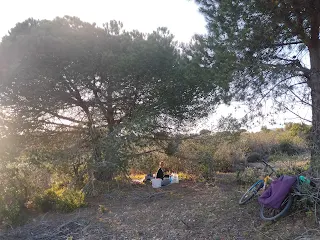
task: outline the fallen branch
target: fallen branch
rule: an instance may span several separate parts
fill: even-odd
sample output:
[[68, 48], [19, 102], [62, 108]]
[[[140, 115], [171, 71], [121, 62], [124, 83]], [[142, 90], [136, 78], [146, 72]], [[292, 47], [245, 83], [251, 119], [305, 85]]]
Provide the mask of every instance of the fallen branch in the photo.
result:
[[181, 219], [179, 218], [180, 221], [186, 226], [188, 230], [192, 228], [185, 222]]

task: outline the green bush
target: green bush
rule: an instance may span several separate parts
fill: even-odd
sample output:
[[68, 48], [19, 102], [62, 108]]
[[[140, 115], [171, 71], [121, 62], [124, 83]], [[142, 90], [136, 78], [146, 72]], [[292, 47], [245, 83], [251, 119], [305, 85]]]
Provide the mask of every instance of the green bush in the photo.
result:
[[131, 160], [131, 166], [132, 172], [145, 174], [150, 172], [154, 173], [157, 170], [159, 161], [164, 161], [167, 168], [174, 171], [187, 173], [195, 176], [207, 178], [217, 172], [226, 172], [239, 170], [244, 168], [248, 162], [260, 162], [263, 158], [268, 156], [270, 160], [276, 160], [273, 155], [278, 156], [282, 155], [289, 159], [296, 158], [295, 153], [300, 155], [308, 153], [308, 142], [303, 133], [307, 131], [307, 126], [300, 129], [300, 125], [295, 124], [299, 129], [297, 130], [291, 128], [271, 130], [263, 128], [262, 131], [253, 133], [240, 131], [238, 132], [230, 132], [226, 131], [222, 132], [207, 134], [202, 133], [194, 138], [188, 138], [184, 140], [176, 146], [174, 156], [169, 156], [164, 153], [153, 153], [149, 155], [139, 157]]
[[309, 125], [302, 123], [286, 123], [285, 126], [285, 130], [289, 132], [293, 136], [302, 136], [306, 137], [310, 134], [311, 130], [311, 125]]
[[53, 210], [55, 210], [56, 206], [56, 202], [57, 203], [59, 198], [58, 197], [56, 193], [52, 190], [51, 189], [46, 191], [45, 192], [45, 193], [41, 195], [36, 196], [34, 199], [34, 206], [43, 212], [47, 212]]
[[308, 151], [307, 140], [303, 135], [294, 135], [294, 137], [290, 131], [284, 131], [284, 129], [277, 129], [279, 130], [263, 131], [255, 133], [245, 133], [241, 134], [241, 137], [239, 143], [243, 149], [247, 152], [245, 153], [255, 152], [262, 155], [266, 154], [283, 153], [287, 153], [288, 155], [292, 155], [303, 152]]
[[282, 175], [287, 175], [291, 176], [298, 175], [306, 171], [309, 167], [308, 163], [307, 165], [303, 166], [294, 166], [285, 168], [281, 168], [276, 171], [276, 174], [278, 177]]
[[258, 162], [262, 160], [262, 158], [261, 154], [260, 154], [256, 152], [253, 152], [249, 154], [248, 155], [246, 159], [248, 163], [253, 163]]
[[25, 199], [26, 201], [25, 195], [25, 191], [20, 186], [15, 184], [15, 181], [10, 181], [14, 178], [8, 178], [1, 182], [7, 185], [4, 185], [0, 186], [0, 225], [2, 222], [2, 224], [7, 226], [18, 225], [24, 222], [25, 218], [24, 214], [23, 214]]
[[290, 156], [296, 155], [297, 154], [301, 151], [298, 146], [294, 145], [292, 142], [288, 141], [281, 141], [278, 147], [279, 151], [279, 152], [284, 153]]
[[85, 200], [85, 196], [83, 192], [77, 190], [65, 189], [56, 190], [52, 188], [45, 191], [44, 194], [39, 195], [35, 197], [34, 202], [35, 207], [42, 211], [43, 212], [47, 212], [53, 210], [64, 212], [70, 212], [78, 208], [82, 207], [86, 205]]
[[281, 153], [277, 152], [278, 153], [269, 156], [268, 160], [271, 162], [279, 162], [286, 163], [290, 165], [291, 163], [291, 165], [297, 162], [304, 161], [310, 161], [310, 157], [309, 153], [301, 154], [294, 155], [290, 156], [289, 155], [285, 153]]
[[15, 201], [9, 204], [6, 204], [2, 202], [0, 204], [0, 220], [2, 224], [7, 225], [17, 225], [23, 223], [25, 219], [23, 214], [22, 213], [22, 208], [21, 204], [17, 201]]
[[219, 144], [213, 156], [214, 160], [214, 167], [216, 171], [225, 172], [231, 172], [235, 165], [236, 165], [240, 163], [243, 163], [245, 158], [245, 153], [239, 144], [231, 142], [232, 143], [224, 142]]
[[263, 175], [262, 170], [260, 170], [252, 168], [245, 168], [245, 170], [240, 172], [239, 170], [237, 173], [237, 181], [241, 183], [247, 184], [251, 184], [255, 182]]
[[81, 191], [75, 190], [66, 190], [60, 198], [60, 200], [58, 206], [58, 210], [65, 212], [69, 212], [74, 210], [78, 208], [86, 206], [85, 199], [85, 195]]
[[241, 136], [239, 143], [242, 149], [244, 149], [247, 154], [250, 153], [256, 153], [262, 155], [266, 154], [267, 153], [271, 153], [275, 146], [279, 145], [278, 144], [277, 135], [278, 137], [279, 133], [272, 131], [268, 132], [264, 132], [250, 133], [243, 133]]
[[215, 170], [213, 158], [211, 153], [209, 152], [204, 152], [200, 154], [199, 155], [199, 169], [201, 177], [202, 177], [207, 180], [211, 179], [214, 175], [214, 168]]

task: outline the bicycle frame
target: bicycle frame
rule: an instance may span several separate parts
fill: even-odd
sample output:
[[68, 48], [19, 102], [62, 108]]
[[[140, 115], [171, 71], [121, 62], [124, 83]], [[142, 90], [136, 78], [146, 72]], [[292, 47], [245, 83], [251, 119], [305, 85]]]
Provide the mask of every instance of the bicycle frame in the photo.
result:
[[262, 189], [263, 189], [264, 192], [265, 190], [265, 189], [269, 181], [269, 180], [274, 181], [273, 177], [272, 179], [271, 176], [272, 175], [276, 172], [275, 171], [273, 167], [263, 160], [261, 161], [264, 163], [266, 168], [270, 168], [272, 172], [265, 177], [264, 176], [263, 182], [264, 180], [264, 185]]
[[273, 179], [271, 177], [272, 174], [275, 173], [275, 172], [272, 166], [271, 166], [267, 163], [265, 161], [261, 161], [265, 164], [266, 168], [270, 168], [272, 172], [266, 176], [265, 176], [263, 180], [261, 179], [259, 180], [250, 187], [243, 195], [240, 199], [239, 202], [240, 205], [242, 205], [248, 202], [253, 197], [257, 195], [260, 189], [263, 189], [264, 192], [265, 190], [269, 180], [273, 181]]

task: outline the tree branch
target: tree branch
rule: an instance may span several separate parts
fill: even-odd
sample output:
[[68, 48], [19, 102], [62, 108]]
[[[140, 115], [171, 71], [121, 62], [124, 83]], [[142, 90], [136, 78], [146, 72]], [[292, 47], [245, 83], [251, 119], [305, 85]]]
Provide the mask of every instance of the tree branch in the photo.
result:
[[281, 80], [277, 83], [272, 86], [266, 93], [262, 93], [261, 91], [262, 97], [258, 103], [258, 106], [270, 93], [271, 92], [282, 83], [296, 76], [291, 76], [286, 78], [285, 78]]
[[295, 42], [280, 43], [275, 43], [270, 46], [280, 46], [278, 47], [283, 46], [294, 45], [298, 44], [302, 44], [305, 42], [301, 41], [293, 41]]
[[[78, 100], [77, 105], [82, 108], [86, 115], [91, 125], [93, 124], [93, 120], [88, 107], [85, 102], [84, 102], [80, 93], [76, 85], [70, 80], [70, 81], [66, 79], [64, 80], [68, 83], [66, 84], [65, 84], [69, 90], [70, 92], [71, 90], [70, 94], [75, 93], [75, 98]], [[71, 88], [70, 86], [71, 84]]]
[[302, 99], [292, 90], [291, 89], [289, 86], [287, 86], [290, 92], [301, 102], [307, 105], [312, 106], [312, 104], [307, 102]]
[[300, 61], [296, 59], [287, 59], [277, 56], [275, 56], [275, 58], [280, 60], [289, 62], [294, 63], [295, 63], [298, 68], [296, 69], [298, 70], [302, 72], [303, 72], [304, 76], [308, 78], [308, 76], [309, 76], [311, 72], [310, 69], [303, 67]]
[[37, 111], [47, 113], [45, 114], [49, 114], [56, 118], [65, 120], [76, 123], [83, 123], [83, 121], [78, 120], [64, 116], [58, 114], [50, 111], [47, 109], [38, 108], [37, 110], [36, 108]]
[[305, 81], [304, 81], [290, 85], [288, 85], [289, 88], [299, 85], [303, 84], [307, 84], [309, 82]]
[[129, 155], [128, 157], [137, 157], [142, 155], [151, 153], [156, 152], [161, 152], [162, 149], [153, 149], [155, 150], [151, 150], [139, 153]]
[[293, 114], [299, 118], [303, 120], [311, 123], [312, 121], [308, 119], [302, 117], [296, 113], [294, 112], [282, 103], [278, 102], [280, 101], [274, 100], [277, 102], [282, 105], [285, 109]]
[[98, 90], [96, 89], [92, 89], [93, 92], [95, 97], [95, 102], [96, 100], [98, 104], [100, 109], [104, 116], [106, 120], [108, 119], [108, 115], [106, 110], [98, 95]]
[[65, 124], [61, 123], [53, 122], [45, 120], [39, 120], [37, 121], [45, 124], [52, 125], [53, 125], [65, 127], [70, 128], [80, 129], [84, 130], [84, 128], [82, 127], [70, 125]]

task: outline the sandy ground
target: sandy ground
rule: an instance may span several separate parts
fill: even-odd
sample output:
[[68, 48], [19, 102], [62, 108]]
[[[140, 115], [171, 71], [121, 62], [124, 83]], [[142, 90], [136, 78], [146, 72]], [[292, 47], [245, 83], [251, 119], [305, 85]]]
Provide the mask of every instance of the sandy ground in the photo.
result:
[[27, 240], [36, 239], [40, 240], [117, 239], [210, 239], [220, 240], [233, 239], [238, 240], [275, 239], [294, 239], [298, 240], [320, 239], [319, 225], [314, 223], [314, 218], [301, 210], [295, 209], [286, 217], [276, 222], [264, 222], [259, 217], [259, 206], [256, 199], [244, 206], [239, 206], [238, 201], [246, 187], [238, 185], [233, 174], [220, 174], [214, 183], [197, 183], [189, 181], [182, 182], [159, 189], [154, 189], [149, 185], [136, 185], [126, 189], [116, 189], [97, 198], [89, 199], [89, 206], [69, 214], [49, 213], [38, 216], [32, 219], [24, 226], [0, 232], [0, 239], [12, 240], [16, 239]]

